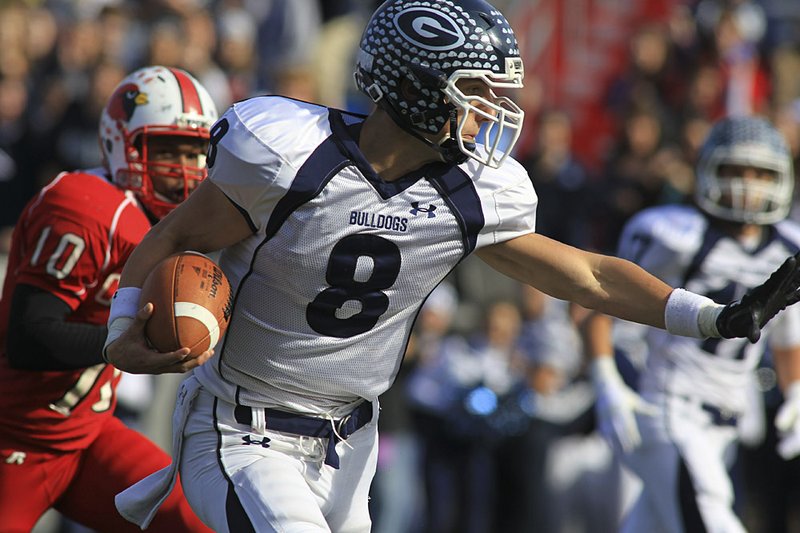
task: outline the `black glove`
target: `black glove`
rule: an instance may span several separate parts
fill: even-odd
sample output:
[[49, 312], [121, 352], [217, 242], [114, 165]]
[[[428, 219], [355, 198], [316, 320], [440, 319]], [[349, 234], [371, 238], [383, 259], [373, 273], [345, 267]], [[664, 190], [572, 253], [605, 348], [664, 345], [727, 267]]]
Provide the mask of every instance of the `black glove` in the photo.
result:
[[763, 326], [780, 311], [800, 300], [800, 269], [798, 265], [800, 258], [800, 252], [788, 258], [763, 284], [750, 290], [738, 301], [725, 306], [715, 322], [720, 335], [725, 338], [747, 337], [753, 344], [759, 340]]

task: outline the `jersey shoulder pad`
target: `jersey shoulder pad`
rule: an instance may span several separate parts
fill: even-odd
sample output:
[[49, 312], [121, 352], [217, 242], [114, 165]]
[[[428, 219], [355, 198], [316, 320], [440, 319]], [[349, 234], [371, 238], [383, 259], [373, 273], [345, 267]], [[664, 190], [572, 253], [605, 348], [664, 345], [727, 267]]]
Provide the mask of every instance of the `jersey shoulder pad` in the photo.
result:
[[233, 155], [247, 161], [252, 161], [257, 155], [256, 147], [260, 147], [262, 153], [264, 147], [290, 164], [297, 160], [303, 160], [302, 154], [309, 153], [331, 134], [328, 116], [330, 110], [323, 106], [307, 103], [278, 96], [265, 96], [252, 98], [235, 104], [221, 118], [229, 123], [229, 131], [222, 138], [225, 148]]
[[791, 219], [787, 219], [780, 222], [775, 225], [776, 230], [781, 237], [792, 244], [798, 249], [800, 249], [800, 223]]
[[475, 183], [478, 189], [490, 188], [494, 192], [500, 192], [509, 189], [522, 188], [527, 190], [526, 194], [530, 194], [535, 198], [536, 196], [533, 184], [527, 171], [521, 164], [509, 156], [500, 168], [496, 169], [479, 163], [471, 159], [466, 162], [459, 165], [459, 168], [470, 177]]
[[39, 194], [31, 203], [31, 208], [41, 210], [42, 206], [58, 209], [60, 213], [73, 213], [84, 218], [97, 218], [101, 220], [110, 219], [119, 207], [127, 198], [125, 192], [109, 182], [99, 169], [96, 171], [85, 170], [61, 173], [41, 190]]
[[678, 252], [684, 252], [696, 249], [702, 242], [703, 236], [708, 223], [706, 218], [696, 209], [690, 206], [678, 205], [668, 205], [647, 208], [634, 215], [625, 225], [620, 241], [620, 251], [624, 250], [627, 244], [633, 240], [646, 238], [651, 242], [657, 242], [661, 247]]

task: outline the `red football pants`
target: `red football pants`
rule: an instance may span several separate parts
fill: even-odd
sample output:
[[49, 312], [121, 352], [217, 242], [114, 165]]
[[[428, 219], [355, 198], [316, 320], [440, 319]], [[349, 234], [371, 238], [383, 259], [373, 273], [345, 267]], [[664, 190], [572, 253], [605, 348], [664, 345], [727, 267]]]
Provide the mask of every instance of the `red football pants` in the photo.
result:
[[[13, 443], [0, 433], [0, 530], [4, 533], [29, 532], [44, 512], [52, 507], [71, 519], [97, 531], [120, 533], [140, 533], [140, 529], [120, 516], [114, 504], [114, 496], [143, 478], [169, 464], [171, 458], [155, 444], [114, 417], [110, 417], [103, 430], [89, 448], [73, 452], [45, 453], [31, 451], [22, 445]], [[183, 532], [210, 532], [194, 514], [185, 499], [179, 482], [148, 528], [148, 532], [178, 533]]]

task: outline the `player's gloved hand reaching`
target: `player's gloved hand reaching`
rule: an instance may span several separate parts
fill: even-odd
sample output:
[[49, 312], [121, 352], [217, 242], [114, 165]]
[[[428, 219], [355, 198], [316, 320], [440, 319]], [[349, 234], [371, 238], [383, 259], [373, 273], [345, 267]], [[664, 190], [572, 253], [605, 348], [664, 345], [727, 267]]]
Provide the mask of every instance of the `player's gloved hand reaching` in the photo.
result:
[[739, 301], [727, 305], [721, 312], [716, 320], [717, 329], [723, 338], [747, 337], [753, 344], [759, 340], [763, 326], [780, 311], [800, 300], [800, 253], [788, 258], [763, 284], [748, 291]]
[[800, 382], [795, 382], [787, 387], [784, 395], [785, 399], [778, 411], [775, 420], [775, 426], [778, 431], [779, 437], [777, 448], [778, 453], [783, 459], [788, 460], [792, 459], [800, 454]]
[[612, 444], [617, 441], [625, 453], [630, 452], [641, 444], [641, 439], [636, 420], [636, 412], [652, 416], [658, 413], [657, 407], [647, 402], [625, 384], [616, 367], [612, 356], [594, 358], [592, 365], [592, 375], [597, 396], [597, 412], [600, 432], [607, 441]]

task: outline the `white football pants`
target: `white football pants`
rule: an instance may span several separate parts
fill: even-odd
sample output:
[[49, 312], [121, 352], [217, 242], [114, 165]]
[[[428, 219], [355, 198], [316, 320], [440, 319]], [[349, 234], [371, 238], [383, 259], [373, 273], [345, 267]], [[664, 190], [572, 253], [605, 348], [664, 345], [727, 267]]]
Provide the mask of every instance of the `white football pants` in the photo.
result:
[[293, 533], [306, 532], [368, 533], [371, 525], [368, 509], [368, 493], [376, 468], [378, 443], [377, 434], [378, 403], [373, 404], [373, 419], [335, 447], [340, 459], [340, 470], [323, 464], [327, 439], [291, 435], [268, 430], [258, 435], [251, 427], [237, 423], [233, 414], [234, 405], [222, 401], [201, 389], [194, 402], [184, 430], [183, 449], [180, 460], [180, 474], [185, 494], [196, 514], [218, 533], [240, 533], [248, 531]]
[[641, 494], [623, 521], [622, 531], [628, 533], [684, 533], [701, 530], [711, 533], [744, 533], [745, 529], [733, 510], [734, 494], [728, 470], [735, 457], [738, 434], [734, 423], [721, 420], [695, 400], [667, 395], [658, 395], [645, 398], [663, 409], [658, 416], [636, 416], [642, 438], [642, 445], [631, 453], [621, 455], [623, 463], [642, 479], [643, 485]]

